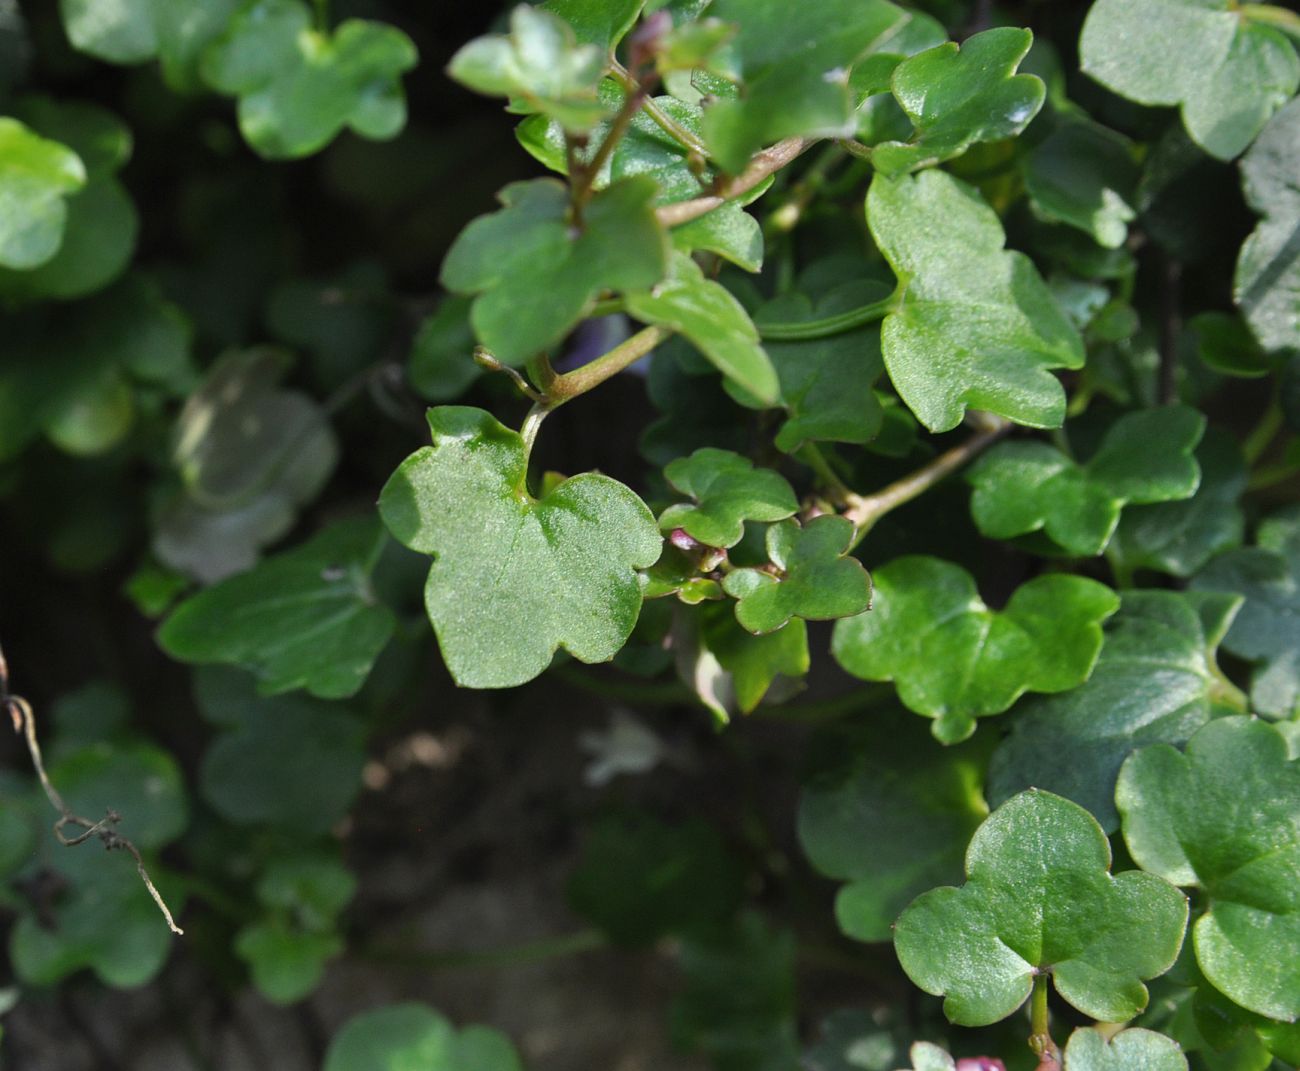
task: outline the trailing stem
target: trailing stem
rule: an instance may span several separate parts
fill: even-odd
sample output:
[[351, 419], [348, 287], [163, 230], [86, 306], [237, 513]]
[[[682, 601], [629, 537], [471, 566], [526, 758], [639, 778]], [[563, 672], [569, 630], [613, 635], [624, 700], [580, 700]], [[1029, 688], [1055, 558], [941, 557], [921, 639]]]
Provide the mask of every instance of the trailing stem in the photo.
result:
[[[34, 768], [47, 799], [60, 816], [52, 829], [59, 842], [66, 847], [76, 847], [97, 836], [107, 850], [124, 850], [134, 858], [140, 878], [162, 914], [169, 929], [178, 936], [183, 933], [145, 868], [141, 854], [133, 842], [117, 833], [114, 828], [121, 820], [121, 815], [111, 809], [101, 820], [95, 821], [73, 813], [48, 776], [37, 737], [33, 709], [27, 700], [9, 691], [7, 662], [0, 648], [0, 703], [10, 714], [15, 732], [23, 736]], [[63, 831], [69, 826], [83, 831], [70, 836]]]

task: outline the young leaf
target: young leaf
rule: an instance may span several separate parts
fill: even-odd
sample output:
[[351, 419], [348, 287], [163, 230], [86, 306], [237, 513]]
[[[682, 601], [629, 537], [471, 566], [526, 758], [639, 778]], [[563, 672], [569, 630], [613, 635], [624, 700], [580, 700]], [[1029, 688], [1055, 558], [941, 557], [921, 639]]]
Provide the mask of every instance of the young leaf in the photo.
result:
[[1112, 876], [1110, 844], [1092, 816], [1076, 804], [1037, 789], [1018, 795], [994, 811], [972, 838], [966, 858], [967, 883], [960, 888], [942, 887], [923, 894], [904, 911], [895, 928], [895, 947], [905, 972], [924, 991], [945, 997], [944, 1012], [951, 1021], [962, 1026], [985, 1026], [1011, 1015], [1029, 996], [1035, 975], [1049, 972], [1060, 996], [1086, 1015], [1104, 1021], [1125, 1022], [1146, 1007], [1148, 993], [1142, 982], [1166, 972], [1177, 958], [1188, 916], [1187, 899], [1164, 879], [1134, 870]]
[[1210, 154], [1228, 161], [1246, 149], [1273, 113], [1293, 95], [1300, 84], [1300, 60], [1287, 38], [1278, 30], [1254, 21], [1230, 0], [1096, 0], [1085, 22], [1079, 44], [1083, 70], [1108, 88], [1132, 100], [1149, 105], [1181, 105], [1183, 122], [1193, 140]]
[[774, 404], [779, 395], [777, 374], [759, 342], [759, 334], [741, 303], [722, 285], [704, 277], [702, 270], [688, 255], [679, 252], [672, 257], [670, 276], [647, 291], [633, 291], [625, 294], [625, 307], [629, 315], [645, 323], [663, 325], [681, 333], [724, 375], [765, 404]]
[[1197, 963], [1211, 983], [1239, 1005], [1271, 1018], [1292, 1021], [1300, 1016], [1300, 869], [1300, 762], [1289, 757], [1286, 738], [1268, 724], [1242, 716], [1215, 720], [1194, 734], [1183, 754], [1168, 745], [1157, 745], [1132, 754], [1121, 770], [1116, 795], [1129, 851], [1141, 867], [1179, 885], [1202, 888], [1209, 903], [1193, 929]]
[[921, 169], [962, 154], [971, 144], [1013, 137], [1021, 133], [1042, 107], [1046, 88], [1036, 75], [1014, 73], [1029, 50], [1033, 35], [1026, 28], [998, 27], [972, 35], [959, 46], [952, 41], [905, 59], [894, 69], [890, 88], [916, 130], [909, 139], [878, 143], [871, 151], [872, 166], [886, 176]]
[[1119, 134], [1088, 119], [1069, 117], [1033, 148], [1021, 165], [1034, 212], [1043, 219], [1065, 223], [1091, 236], [1103, 248], [1120, 249], [1128, 236], [1128, 225], [1136, 216], [1136, 192], [1140, 174], [1133, 144]]
[[578, 44], [572, 25], [545, 8], [519, 4], [510, 15], [510, 34], [479, 37], [462, 47], [452, 58], [446, 73], [469, 88], [488, 95], [516, 98], [528, 109], [551, 117], [570, 133], [584, 134], [608, 113], [604, 104], [598, 99], [597, 89], [607, 64], [607, 51], [594, 44]]
[[1008, 734], [992, 757], [988, 775], [988, 797], [994, 806], [1030, 785], [1044, 788], [1086, 807], [1108, 833], [1118, 828], [1119, 818], [1114, 806], [1114, 783], [1124, 759], [1137, 748], [1152, 743], [1183, 744], [1226, 703], [1241, 700], [1215, 663], [1215, 650], [1241, 602], [1237, 597], [1155, 591], [1128, 591], [1123, 597], [1121, 609], [1106, 625], [1106, 637], [1095, 668], [1085, 684], [1062, 695], [1031, 699], [1018, 708]]
[[266, 560], [249, 571], [223, 581], [182, 603], [161, 626], [157, 641], [173, 658], [194, 663], [224, 663], [242, 667], [257, 676], [263, 694], [275, 694], [299, 687], [320, 698], [341, 698], [354, 694], [364, 682], [374, 662], [394, 631], [395, 618], [389, 609], [376, 601], [368, 580], [386, 540], [375, 518], [361, 518], [337, 523], [298, 548]]
[[906, 707], [935, 721], [931, 731], [941, 742], [950, 744], [966, 739], [975, 731], [975, 719], [1004, 712], [1023, 692], [1062, 692], [1087, 680], [1102, 645], [1101, 623], [1118, 609], [1119, 598], [1102, 584], [1085, 578], [1060, 574], [1040, 576], [1020, 586], [1000, 613], [982, 603], [972, 577], [963, 568], [936, 558], [910, 555], [875, 570], [876, 597], [872, 612], [836, 625], [831, 650], [843, 669], [865, 680], [893, 680]]
[[67, 213], [65, 198], [84, 187], [86, 179], [85, 167], [75, 152], [63, 145], [38, 135], [16, 119], [0, 116], [0, 266], [21, 270], [29, 269], [47, 261], [54, 256], [62, 239]]
[[683, 529], [697, 541], [710, 547], [729, 548], [742, 540], [745, 521], [774, 522], [791, 517], [798, 510], [798, 501], [785, 478], [770, 469], [755, 468], [750, 460], [730, 451], [702, 447], [689, 457], [676, 459], [664, 469], [665, 478], [674, 489], [694, 499], [694, 504], [680, 504], [668, 507], [660, 517], [660, 530]]
[[406, 123], [406, 108], [400, 77], [418, 61], [415, 46], [404, 33], [392, 26], [356, 19], [345, 20], [331, 34], [313, 28], [311, 10], [300, 0], [257, 0], [234, 15], [225, 33], [204, 51], [201, 68], [203, 78], [218, 92], [237, 97], [240, 132], [255, 151], [270, 160], [307, 156], [325, 146], [346, 127], [365, 138], [380, 140], [394, 137]]
[[656, 185], [647, 177], [624, 180], [595, 195], [585, 209], [582, 229], [570, 225], [568, 191], [558, 182], [544, 179], [510, 184], [498, 194], [505, 208], [474, 220], [455, 240], [442, 266], [442, 283], [454, 292], [477, 295], [470, 314], [478, 339], [502, 362], [515, 365], [557, 343], [581, 318], [588, 303], [602, 290], [644, 290], [657, 284], [668, 267], [667, 240], [653, 213]]
[[1262, 218], [1239, 252], [1234, 281], [1234, 299], [1262, 347], [1269, 352], [1286, 352], [1296, 346], [1297, 305], [1300, 301], [1300, 251], [1293, 237], [1300, 226], [1300, 185], [1295, 176], [1300, 173], [1300, 98], [1278, 111], [1241, 164], [1243, 190], [1248, 204]]
[[1029, 259], [1021, 253], [1004, 251], [1004, 234], [998, 217], [973, 188], [947, 174], [934, 170], [894, 180], [877, 174], [868, 192], [867, 207], [872, 236], [900, 280], [898, 307], [885, 318], [881, 331], [885, 365], [904, 402], [931, 431], [945, 431], [958, 426], [967, 406], [990, 411], [1031, 427], [1059, 427], [1065, 416], [1065, 394], [1049, 368], [1080, 368], [1084, 362], [1083, 345]]
[[385, 1006], [353, 1016], [333, 1038], [326, 1054], [323, 1071], [357, 1071], [362, 1068], [377, 1069], [418, 1068], [422, 1071], [523, 1071], [522, 1063], [508, 1039], [497, 1031], [472, 1025], [458, 1032], [443, 1016], [422, 1004], [408, 1003]]
[[933, 748], [916, 718], [903, 711], [893, 711], [878, 722], [873, 711], [871, 732], [855, 726], [829, 732], [814, 743], [813, 759], [823, 758], [801, 794], [798, 815], [798, 838], [812, 865], [825, 876], [847, 882], [837, 895], [834, 911], [841, 931], [859, 941], [889, 941], [894, 920], [911, 900], [929, 888], [961, 880], [963, 856], [972, 835], [989, 812], [978, 789], [983, 746], [972, 744], [954, 751]]
[[1245, 602], [1222, 643], [1227, 651], [1258, 664], [1251, 681], [1251, 701], [1258, 712], [1277, 717], [1290, 717], [1300, 705], [1300, 512], [1292, 508], [1275, 515], [1260, 526], [1256, 547], [1233, 549], [1212, 560], [1191, 582], [1195, 589], [1244, 596]]
[[855, 127], [849, 77], [851, 67], [869, 53], [883, 47], [908, 24], [909, 15], [886, 0], [827, 0], [793, 10], [784, 0], [717, 0], [709, 7], [709, 16], [738, 25], [737, 34], [731, 45], [744, 81], [743, 96], [715, 101], [704, 114], [704, 133], [711, 155], [728, 173], [740, 173], [754, 152], [768, 144], [792, 136], [851, 136]]
[[1148, 568], [1183, 578], [1192, 575], [1215, 555], [1241, 544], [1245, 522], [1239, 499], [1247, 487], [1248, 473], [1239, 448], [1231, 436], [1217, 428], [1210, 428], [1195, 452], [1196, 462], [1201, 472], [1200, 484], [1192, 498], [1125, 509], [1108, 550], [1127, 569]]
[[560, 646], [584, 662], [608, 661], [627, 642], [642, 603], [636, 569], [654, 565], [663, 544], [651, 513], [627, 487], [603, 475], [588, 473], [566, 480], [537, 501], [525, 488], [527, 461], [522, 439], [484, 411], [466, 407], [440, 407], [427, 413], [433, 444], [408, 457], [385, 485], [380, 498], [380, 513], [393, 536], [416, 551], [435, 556], [425, 591], [426, 607], [450, 673], [462, 687], [509, 687], [529, 681], [545, 669]]
[[1158, 1032], [1141, 1028], [1124, 1029], [1109, 1039], [1098, 1030], [1090, 1028], [1078, 1028], [1071, 1034], [1063, 1054], [1064, 1071], [1187, 1071], [1188, 1061], [1177, 1042]]
[[985, 535], [998, 540], [1041, 530], [1068, 553], [1079, 556], [1099, 555], [1109, 543], [1125, 504], [1162, 502], [1191, 498], [1202, 478], [1193, 452], [1204, 431], [1205, 417], [1185, 406], [1169, 406], [1126, 414], [1111, 425], [1095, 455], [1081, 466], [1054, 447], [1038, 442], [1004, 442], [994, 447], [968, 471], [967, 477], [974, 487], [970, 510], [978, 528]]
[[802, 527], [792, 520], [773, 525], [766, 533], [766, 547], [776, 573], [754, 568], [738, 569], [727, 575], [722, 584], [726, 593], [737, 599], [736, 618], [745, 629], [757, 635], [774, 632], [796, 617], [806, 620], [827, 620], [860, 615], [871, 606], [872, 581], [859, 561], [848, 555], [854, 532], [852, 523], [841, 517], [826, 515], [815, 518]]

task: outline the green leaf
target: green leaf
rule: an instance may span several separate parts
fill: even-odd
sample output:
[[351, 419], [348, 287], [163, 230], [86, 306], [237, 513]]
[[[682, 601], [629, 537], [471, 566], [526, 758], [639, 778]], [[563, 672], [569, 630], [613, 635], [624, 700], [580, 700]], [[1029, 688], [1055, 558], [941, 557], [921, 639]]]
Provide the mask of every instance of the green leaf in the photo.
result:
[[903, 60], [893, 71], [890, 88], [915, 129], [910, 139], [879, 143], [871, 150], [871, 165], [882, 174], [893, 175], [918, 170], [962, 154], [973, 144], [1018, 136], [1040, 110], [1046, 93], [1043, 82], [1035, 75], [1014, 73], [1030, 48], [1034, 36], [1027, 28], [999, 27], [971, 35], [961, 46], [950, 41]]
[[1126, 591], [1120, 611], [1108, 621], [1102, 652], [1087, 682], [1065, 694], [1029, 700], [1018, 708], [1009, 733], [992, 757], [988, 775], [988, 797], [994, 806], [1029, 786], [1042, 787], [1086, 807], [1108, 833], [1119, 827], [1119, 817], [1114, 805], [1114, 785], [1123, 761], [1137, 748], [1154, 743], [1183, 744], [1218, 712], [1216, 704], [1231, 700], [1235, 691], [1215, 666], [1215, 650], [1241, 602], [1238, 598], [1158, 591]]
[[1121, 249], [1128, 235], [1128, 225], [1137, 217], [1136, 200], [1139, 172], [1132, 143], [1119, 134], [1088, 119], [1070, 117], [1033, 148], [1021, 166], [1033, 210], [1040, 218], [1066, 224], [1090, 235], [1097, 244], [1108, 249]]
[[1300, 98], [1280, 109], [1241, 163], [1243, 190], [1248, 204], [1262, 219], [1240, 250], [1233, 284], [1235, 301], [1258, 341], [1266, 351], [1288, 353], [1296, 351], [1297, 310], [1300, 306], [1300, 251], [1294, 237], [1300, 225], [1300, 185], [1295, 177], [1300, 171]]
[[967, 739], [975, 731], [975, 719], [1004, 712], [1025, 691], [1055, 693], [1078, 687], [1092, 671], [1102, 644], [1101, 623], [1118, 609], [1119, 597], [1099, 582], [1080, 577], [1058, 574], [1040, 576], [1018, 587], [1002, 611], [991, 610], [981, 601], [973, 579], [962, 567], [931, 557], [908, 555], [874, 571], [876, 597], [872, 612], [836, 625], [831, 650], [843, 669], [865, 680], [894, 680], [902, 703], [918, 714], [936, 719], [931, 732], [944, 744]]
[[482, 373], [482, 369], [472, 358], [475, 337], [469, 319], [471, 300], [462, 296], [450, 295], [443, 298], [436, 311], [424, 319], [415, 335], [409, 360], [408, 373], [411, 384], [420, 395], [428, 400], [442, 402], [459, 397]]
[[1200, 486], [1190, 499], [1126, 508], [1108, 550], [1127, 569], [1148, 568], [1183, 578], [1192, 575], [1215, 555], [1241, 544], [1244, 533], [1244, 518], [1239, 501], [1247, 486], [1248, 473], [1239, 448], [1231, 436], [1217, 428], [1210, 428], [1195, 452], [1196, 462], [1201, 472]]
[[1141, 1028], [1125, 1029], [1109, 1038], [1096, 1029], [1078, 1028], [1071, 1034], [1063, 1054], [1064, 1071], [1187, 1071], [1188, 1062], [1178, 1043], [1161, 1033]]
[[795, 943], [789, 931], [771, 931], [757, 914], [745, 913], [731, 925], [681, 941], [680, 958], [684, 983], [671, 1008], [671, 1029], [676, 1045], [704, 1052], [718, 1071], [787, 1071], [799, 1063], [795, 1017]]
[[1193, 453], [1204, 431], [1205, 417], [1182, 405], [1126, 413], [1110, 426], [1094, 456], [1082, 466], [1047, 443], [1022, 441], [997, 444], [966, 473], [972, 485], [971, 514], [982, 534], [999, 540], [1042, 530], [1051, 540], [1070, 554], [1087, 557], [1101, 553], [1110, 541], [1126, 503], [1145, 504], [1190, 499], [1197, 490], [1202, 475]]
[[425, 1005], [408, 1003], [385, 1006], [353, 1016], [333, 1038], [326, 1055], [323, 1071], [415, 1071], [522, 1071], [522, 1063], [508, 1039], [496, 1031], [477, 1026], [467, 1027], [458, 1033], [445, 1018]]
[[1050, 793], [1030, 789], [997, 808], [975, 834], [966, 857], [967, 884], [959, 888], [943, 887], [924, 893], [902, 914], [895, 928], [895, 947], [905, 972], [925, 992], [944, 996], [944, 1012], [954, 1024], [980, 1027], [1010, 1016], [1029, 996], [1035, 975], [1049, 973], [1061, 998], [1086, 1015], [1109, 1023], [1127, 1021], [1145, 1008], [1149, 994], [1142, 982], [1166, 972], [1177, 958], [1188, 916], [1187, 901], [1175, 887], [1153, 875], [1132, 870], [1112, 877], [1110, 845], [1102, 831], [1085, 809]]
[[1273, 371], [1273, 363], [1262, 349], [1242, 318], [1234, 315], [1218, 312], [1205, 312], [1192, 317], [1187, 324], [1187, 331], [1195, 337], [1197, 355], [1208, 368], [1221, 374], [1244, 378], [1260, 378]]
[[360, 788], [361, 771], [365, 761], [364, 726], [337, 705], [298, 697], [263, 698], [257, 694], [252, 679], [243, 674], [207, 669], [197, 675], [199, 703], [205, 717], [226, 727], [204, 753], [198, 781], [206, 801], [226, 820], [237, 825], [274, 825], [304, 836], [322, 835], [347, 812]]
[[[52, 910], [52, 926], [44, 926], [31, 911], [23, 912], [10, 932], [9, 953], [15, 974], [30, 986], [51, 986], [84, 969], [91, 969], [105, 986], [134, 989], [158, 975], [175, 943], [143, 883], [133, 860], [123, 851], [107, 855], [90, 845], [68, 850], [56, 845], [48, 863], [67, 884], [64, 894]], [[173, 912], [179, 914], [184, 901], [182, 886], [146, 857], [149, 872]]]
[[[579, 44], [573, 28], [559, 13], [521, 3], [510, 13], [510, 35], [493, 35], [476, 38], [457, 51], [446, 70], [450, 77], [468, 87], [486, 95], [518, 98], [523, 109], [548, 115], [570, 133], [585, 134], [608, 113], [597, 91], [608, 60], [607, 50], [594, 43]], [[571, 7], [592, 6], [570, 2]], [[585, 14], [599, 17], [599, 12], [592, 11]]]
[[62, 240], [67, 214], [66, 198], [83, 187], [86, 180], [85, 168], [77, 154], [65, 146], [39, 136], [16, 119], [0, 117], [0, 267], [23, 270], [35, 267], [54, 257]]
[[479, 340], [501, 361], [513, 365], [558, 343], [583, 316], [588, 304], [602, 290], [644, 290], [659, 282], [668, 268], [667, 240], [652, 211], [657, 188], [648, 177], [624, 180], [595, 195], [587, 205], [581, 230], [570, 226], [568, 193], [560, 183], [545, 179], [510, 184], [498, 194], [505, 208], [471, 222], [452, 245], [442, 266], [442, 283], [455, 292], [476, 295], [470, 318]]
[[188, 821], [184, 782], [179, 766], [171, 755], [152, 745], [130, 741], [115, 743], [101, 740], [73, 751], [52, 764], [49, 770], [50, 777], [73, 812], [95, 820], [113, 811], [122, 816], [121, 832], [145, 852], [161, 848], [181, 835]]
[[1231, 550], [1215, 558], [1192, 580], [1192, 586], [1198, 590], [1244, 596], [1244, 603], [1222, 643], [1227, 651], [1258, 664], [1251, 681], [1252, 705], [1261, 713], [1277, 717], [1290, 717], [1300, 706], [1300, 528], [1300, 511], [1290, 508], [1265, 521], [1258, 534], [1258, 546]]
[[481, 409], [442, 406], [427, 413], [434, 444], [411, 455], [392, 476], [381, 493], [380, 510], [385, 523], [399, 541], [435, 558], [425, 591], [425, 605], [450, 672], [460, 685], [479, 688], [516, 686], [542, 673], [560, 646], [583, 662], [608, 661], [629, 637], [642, 603], [636, 569], [654, 565], [663, 544], [650, 511], [629, 488], [603, 475], [588, 473], [565, 480], [538, 501], [525, 488], [527, 460], [521, 438]]
[[686, 254], [676, 253], [673, 257], [669, 276], [649, 291], [635, 291], [625, 294], [625, 307], [628, 314], [645, 323], [666, 326], [687, 337], [719, 371], [763, 403], [774, 404], [780, 394], [777, 374], [759, 341], [759, 334], [741, 303], [722, 285], [705, 277], [699, 266]]
[[711, 547], [728, 548], [738, 544], [744, 535], [744, 521], [773, 522], [792, 517], [800, 505], [789, 483], [771, 469], [755, 468], [750, 460], [730, 451], [702, 447], [689, 457], [676, 459], [664, 469], [665, 478], [674, 489], [694, 499], [694, 503], [669, 506], [660, 517], [660, 530], [667, 532], [680, 527], [699, 542]]
[[739, 27], [730, 48], [744, 82], [744, 94], [734, 99], [717, 99], [705, 112], [703, 130], [711, 155], [728, 173], [739, 173], [762, 146], [792, 136], [823, 137], [852, 136], [855, 128], [853, 94], [849, 85], [849, 69], [871, 52], [885, 47], [907, 24], [910, 16], [886, 0], [828, 0], [793, 11], [785, 0], [714, 0], [708, 15]]
[[752, 568], [738, 569], [728, 574], [722, 583], [726, 593], [737, 599], [735, 617], [746, 630], [758, 635], [774, 632], [796, 617], [806, 620], [827, 620], [863, 614], [871, 605], [873, 582], [859, 561], [848, 554], [855, 534], [852, 523], [841, 517], [824, 514], [801, 526], [793, 520], [771, 525], [766, 534], [766, 548], [775, 572]]
[[596, 46], [604, 55], [614, 48], [632, 27], [646, 0], [546, 0], [539, 7], [560, 17], [571, 26], [579, 41]]
[[979, 790], [983, 745], [970, 745], [954, 750], [937, 750], [927, 740], [918, 720], [906, 713], [873, 711], [872, 728], [846, 727], [825, 734], [813, 744], [814, 772], [802, 792], [798, 813], [798, 838], [814, 869], [828, 877], [849, 883], [838, 892], [834, 911], [841, 931], [858, 941], [889, 941], [894, 920], [914, 897], [935, 886], [960, 881], [966, 845], [988, 811]]
[[1241, 716], [1212, 721], [1192, 737], [1183, 754], [1166, 744], [1144, 749], [1130, 757], [1121, 770], [1116, 795], [1129, 851], [1141, 867], [1179, 885], [1203, 889], [1208, 905], [1194, 927], [1196, 959], [1209, 982], [1238, 1004], [1269, 1018], [1293, 1021], [1300, 1016], [1300, 886], [1294, 878], [1300, 867], [1300, 762], [1289, 757], [1286, 738], [1268, 724]]
[[[59, 220], [63, 239], [54, 243], [53, 255], [28, 264], [24, 270], [14, 271], [0, 264], [0, 296], [27, 302], [39, 298], [71, 299], [91, 294], [108, 285], [126, 269], [134, 250], [138, 228], [138, 215], [123, 186], [114, 176], [131, 155], [131, 135], [124, 123], [104, 108], [83, 102], [64, 102], [45, 97], [30, 97], [21, 101], [16, 111], [30, 130], [75, 152], [84, 168], [80, 182], [66, 190], [66, 217]], [[48, 214], [49, 206], [15, 204], [27, 211]], [[30, 155], [31, 147], [11, 146], [23, 159]], [[7, 120], [0, 120], [0, 127], [8, 129]]]
[[1254, 21], [1229, 0], [1096, 0], [1085, 21], [1079, 45], [1083, 70], [1108, 88], [1143, 105], [1181, 105], [1183, 123], [1194, 141], [1213, 156], [1228, 161], [1246, 149], [1273, 113], [1291, 98], [1300, 84], [1300, 61], [1288, 39], [1277, 30]]
[[254, 566], [261, 549], [285, 534], [292, 525], [298, 508], [317, 494], [336, 465], [338, 445], [320, 407], [306, 394], [277, 386], [293, 362], [284, 351], [263, 347], [223, 354], [186, 402], [177, 423], [173, 460], [184, 486], [161, 508], [152, 547], [163, 563], [209, 584]]
[[672, 827], [647, 814], [634, 812], [623, 816], [612, 816], [599, 822], [587, 837], [582, 858], [567, 884], [568, 899], [574, 910], [605, 932], [615, 943], [634, 946], [647, 945], [668, 934], [688, 934], [723, 922], [733, 913], [743, 898], [745, 872], [716, 828], [698, 819]]
[[944, 172], [930, 171], [894, 180], [877, 174], [867, 197], [868, 220], [874, 239], [900, 280], [898, 309], [886, 317], [881, 330], [885, 367], [905, 403], [931, 431], [945, 431], [958, 426], [967, 406], [986, 410], [1034, 427], [1059, 427], [1065, 416], [1065, 394], [1049, 368], [1080, 368], [1084, 361], [1082, 342], [1057, 305], [1031, 262], [1022, 253], [1005, 251], [1002, 223], [976, 190]]
[[264, 695], [300, 688], [324, 699], [350, 696], [360, 688], [396, 626], [392, 612], [377, 601], [369, 580], [386, 539], [375, 518], [365, 517], [337, 523], [296, 549], [268, 559], [247, 572], [231, 577], [182, 603], [161, 626], [157, 641], [170, 656], [190, 663], [227, 663], [253, 672]]
[[395, 27], [357, 19], [344, 20], [331, 34], [313, 28], [311, 10], [299, 0], [255, 0], [231, 18], [228, 29], [204, 51], [200, 70], [205, 81], [220, 93], [238, 97], [238, 121], [245, 140], [259, 154], [271, 160], [307, 156], [325, 146], [346, 127], [363, 137], [382, 141], [398, 134], [406, 122], [406, 106], [399, 76], [415, 66], [418, 53], [409, 38]]
[[[780, 382], [780, 401], [789, 415], [774, 439], [779, 449], [792, 454], [807, 442], [828, 441], [861, 444], [871, 441], [880, 430], [883, 414], [873, 388], [884, 371], [879, 326], [872, 324], [818, 339], [790, 342], [768, 341], [764, 344]], [[795, 323], [817, 320], [840, 314], [887, 296], [875, 283], [855, 282], [836, 287], [814, 304], [802, 294], [792, 294], [763, 305], [754, 316], [761, 335], [765, 322]], [[741, 399], [743, 404], [753, 404], [750, 399]]]
[[776, 631], [756, 636], [740, 627], [729, 607], [719, 605], [705, 608], [702, 635], [705, 650], [717, 661], [739, 713], [752, 713], [780, 681], [795, 682], [807, 675], [810, 667], [810, 658], [806, 624], [797, 617]]
[[273, 1004], [286, 1005], [293, 1004], [309, 996], [319, 985], [327, 962], [345, 949], [345, 941], [338, 934], [307, 932], [296, 929], [283, 919], [266, 919], [240, 928], [232, 945], [235, 954], [249, 965], [253, 983], [260, 994]]

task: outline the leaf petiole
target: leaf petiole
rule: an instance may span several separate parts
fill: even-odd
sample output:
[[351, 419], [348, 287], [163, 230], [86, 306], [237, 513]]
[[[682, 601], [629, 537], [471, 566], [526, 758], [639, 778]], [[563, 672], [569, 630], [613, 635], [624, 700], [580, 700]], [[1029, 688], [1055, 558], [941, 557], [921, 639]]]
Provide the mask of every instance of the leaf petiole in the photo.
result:
[[817, 320], [801, 322], [760, 323], [756, 325], [763, 339], [774, 341], [801, 341], [831, 337], [884, 318], [899, 307], [901, 300], [900, 289], [885, 298], [838, 314]]

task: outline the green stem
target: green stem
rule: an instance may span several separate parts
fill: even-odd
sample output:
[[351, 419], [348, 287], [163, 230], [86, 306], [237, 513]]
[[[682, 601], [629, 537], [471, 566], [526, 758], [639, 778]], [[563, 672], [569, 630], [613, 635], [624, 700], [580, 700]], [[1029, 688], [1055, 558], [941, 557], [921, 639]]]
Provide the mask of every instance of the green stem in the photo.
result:
[[1282, 413], [1275, 397], [1248, 436], [1242, 447], [1243, 454], [1248, 464], [1253, 466], [1264, 453], [1282, 426]]
[[523, 442], [525, 465], [531, 456], [531, 452], [541, 425], [550, 410], [548, 406], [541, 402], [536, 402], [530, 409], [525, 418], [520, 430], [520, 435]]
[[314, 0], [315, 18], [317, 31], [323, 34], [328, 33], [330, 26], [330, 0]]
[[672, 333], [667, 327], [651, 326], [643, 329], [600, 357], [553, 380], [546, 392], [546, 409], [553, 409], [592, 389], [628, 367], [649, 353]]
[[806, 443], [799, 451], [798, 455], [817, 475], [821, 479], [823, 487], [829, 492], [836, 505], [843, 505], [853, 497], [853, 492], [831, 466], [823, 451], [815, 443]]
[[369, 961], [393, 966], [432, 970], [478, 967], [508, 967], [535, 963], [574, 955], [606, 947], [607, 942], [603, 934], [596, 930], [583, 930], [572, 934], [545, 938], [512, 946], [483, 950], [426, 951], [417, 949], [373, 947], [362, 951], [361, 956]]
[[596, 301], [585, 318], [595, 318], [623, 312], [626, 304], [622, 298], [609, 298]]
[[1106, 548], [1104, 556], [1112, 572], [1116, 587], [1122, 591], [1134, 588], [1134, 572], [1127, 564], [1122, 561], [1114, 550], [1112, 545]]
[[1050, 1035], [1048, 1003], [1048, 974], [1040, 973], [1034, 977], [1031, 1001], [1031, 1031], [1030, 1046], [1033, 1051], [1041, 1056], [1055, 1047]]
[[[642, 103], [641, 107], [652, 120], [666, 133], [677, 141], [691, 153], [707, 159], [708, 153], [707, 148], [697, 136], [669, 115], [648, 96]], [[629, 71], [618, 60], [613, 60], [609, 71], [629, 95], [639, 92], [638, 84]]]
[[572, 192], [574, 205], [580, 209], [591, 196], [594, 184], [601, 170], [612, 154], [613, 150], [626, 133], [645, 99], [645, 94], [639, 89], [629, 93], [622, 107], [611, 122], [606, 135], [592, 158], [583, 165], [574, 183]]
[[808, 139], [792, 136], [756, 154], [740, 174], [719, 184], [713, 193], [686, 201], [663, 205], [656, 209], [656, 215], [662, 226], [675, 227], [695, 219], [748, 192], [799, 156], [812, 142]]
[[774, 341], [796, 341], [820, 339], [844, 333], [864, 325], [884, 318], [899, 307], [901, 299], [899, 290], [885, 298], [823, 319], [801, 322], [761, 323], [757, 325], [762, 338]]
[[854, 523], [856, 530], [851, 546], [856, 547], [870, 530], [884, 515], [914, 499], [972, 460], [988, 447], [1003, 437], [1011, 429], [1011, 424], [999, 417], [986, 416], [987, 425], [966, 441], [938, 456], [921, 468], [872, 495], [852, 495], [845, 516]]
[[1256, 469], [1251, 475], [1247, 486], [1250, 491], [1262, 490], [1300, 475], [1300, 463], [1288, 462]]

